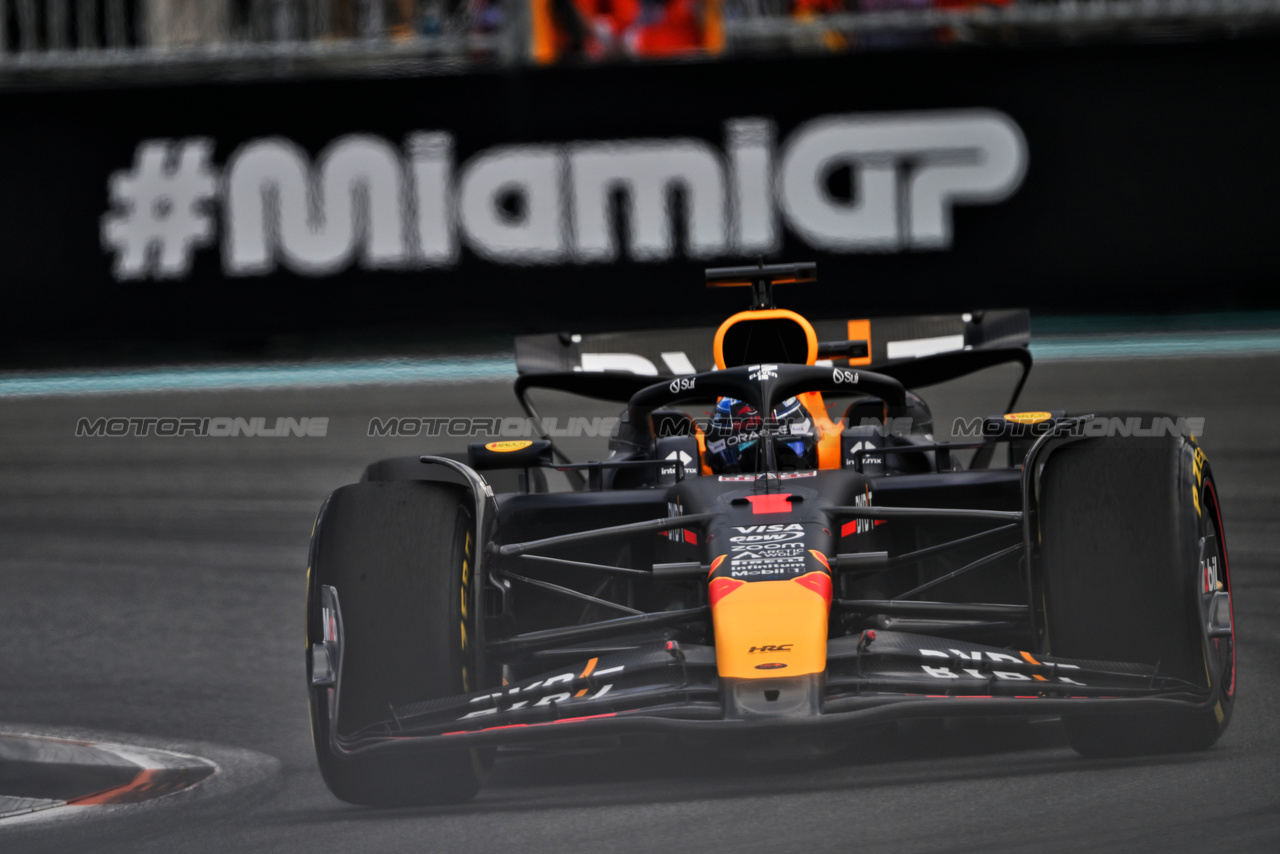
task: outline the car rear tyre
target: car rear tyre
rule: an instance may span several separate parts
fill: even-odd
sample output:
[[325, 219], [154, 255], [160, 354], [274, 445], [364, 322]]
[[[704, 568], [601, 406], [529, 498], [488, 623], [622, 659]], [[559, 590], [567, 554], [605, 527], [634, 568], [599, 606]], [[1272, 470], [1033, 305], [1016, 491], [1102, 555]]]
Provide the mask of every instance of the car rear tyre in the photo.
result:
[[1192, 751], [1210, 747], [1225, 730], [1231, 719], [1235, 696], [1235, 637], [1208, 638], [1208, 606], [1216, 589], [1231, 591], [1217, 490], [1205, 456], [1193, 442], [1179, 437], [1141, 438], [1087, 439], [1064, 446], [1050, 454], [1041, 476], [1040, 521], [1045, 610], [1050, 654], [1071, 658], [1156, 664], [1158, 675], [1176, 677], [1216, 700], [1203, 710], [1069, 716], [1063, 719], [1069, 744], [1084, 756], [1099, 757]]
[[340, 659], [337, 732], [344, 739], [388, 719], [392, 705], [454, 695], [479, 688], [479, 663], [468, 638], [475, 638], [472, 585], [478, 582], [472, 571], [475, 549], [472, 512], [465, 490], [449, 484], [422, 482], [373, 482], [336, 489], [321, 510], [313, 532], [307, 596], [308, 672], [314, 745], [324, 781], [338, 798], [355, 804], [403, 806], [464, 802], [476, 795], [491, 756], [487, 751], [467, 750], [410, 754], [364, 753], [345, 754], [331, 746], [330, 714], [335, 689], [314, 683], [316, 644], [330, 646], [334, 668]]

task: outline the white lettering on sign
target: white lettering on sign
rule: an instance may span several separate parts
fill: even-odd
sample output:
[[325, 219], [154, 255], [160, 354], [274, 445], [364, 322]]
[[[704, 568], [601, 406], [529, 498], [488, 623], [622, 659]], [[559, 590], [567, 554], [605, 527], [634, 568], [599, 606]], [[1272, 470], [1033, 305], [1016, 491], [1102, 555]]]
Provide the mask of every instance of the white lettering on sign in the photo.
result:
[[[951, 206], [960, 203], [993, 203], [1007, 198], [1019, 186], [1026, 167], [1025, 139], [1012, 119], [994, 111], [974, 110], [942, 113], [859, 115], [819, 118], [798, 129], [787, 142], [778, 171], [778, 197], [788, 224], [812, 246], [837, 251], [897, 250], [902, 248], [941, 249], [951, 244]], [[853, 201], [834, 200], [825, 188], [826, 178], [838, 167], [850, 167], [858, 190]]]
[[[409, 134], [402, 148], [378, 136], [362, 134], [336, 138], [313, 160], [295, 142], [277, 137], [250, 140], [231, 153], [220, 176], [208, 159], [214, 144], [207, 138], [142, 141], [132, 166], [109, 177], [111, 208], [102, 219], [102, 239], [119, 279], [182, 278], [190, 273], [193, 254], [214, 239], [215, 207], [221, 205], [223, 271], [234, 276], [266, 275], [281, 267], [308, 276], [332, 275], [353, 265], [373, 270], [454, 266], [462, 244], [492, 264], [537, 265], [667, 261], [681, 254], [696, 260], [774, 252], [781, 246], [784, 226], [813, 248], [840, 253], [946, 249], [953, 242], [951, 212], [955, 205], [997, 203], [1018, 190], [1028, 160], [1022, 132], [1008, 116], [992, 110], [972, 110], [825, 116], [800, 126], [775, 150], [776, 127], [766, 119], [747, 117], [726, 121], [724, 149], [697, 138], [645, 139], [496, 146], [478, 152], [458, 168], [451, 134], [436, 131]], [[853, 174], [851, 198], [833, 197], [828, 178], [845, 167]]]

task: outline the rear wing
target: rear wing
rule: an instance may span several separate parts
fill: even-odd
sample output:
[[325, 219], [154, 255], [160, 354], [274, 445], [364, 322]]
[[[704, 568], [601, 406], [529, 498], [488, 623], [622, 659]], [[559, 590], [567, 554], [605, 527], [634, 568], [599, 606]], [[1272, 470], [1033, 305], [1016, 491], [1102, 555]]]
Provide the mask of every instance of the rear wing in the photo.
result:
[[[1017, 361], [1029, 369], [1030, 314], [1026, 309], [973, 311], [962, 314], [856, 319], [830, 319], [811, 322], [819, 339], [819, 363], [859, 366], [897, 378], [910, 389], [940, 383], [994, 364]], [[515, 344], [517, 367], [522, 387], [541, 387], [550, 382], [560, 389], [603, 399], [627, 400], [637, 388], [638, 377], [651, 377], [651, 381], [715, 369], [713, 347], [715, 328], [702, 327], [589, 334], [546, 334], [517, 337]], [[635, 376], [615, 383], [600, 376], [601, 372], [621, 372]]]

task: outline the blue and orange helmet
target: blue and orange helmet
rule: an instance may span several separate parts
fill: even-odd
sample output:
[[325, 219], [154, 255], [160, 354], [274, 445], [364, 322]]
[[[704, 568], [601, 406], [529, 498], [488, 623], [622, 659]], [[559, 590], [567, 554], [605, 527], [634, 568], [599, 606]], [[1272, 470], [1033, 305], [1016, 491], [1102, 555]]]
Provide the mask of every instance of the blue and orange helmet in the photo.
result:
[[718, 400], [706, 433], [706, 463], [714, 474], [756, 473], [764, 471], [765, 460], [763, 442], [772, 441], [777, 470], [805, 470], [818, 468], [817, 438], [812, 421], [800, 401], [792, 396], [777, 406], [767, 423], [754, 406], [734, 398], [722, 398]]

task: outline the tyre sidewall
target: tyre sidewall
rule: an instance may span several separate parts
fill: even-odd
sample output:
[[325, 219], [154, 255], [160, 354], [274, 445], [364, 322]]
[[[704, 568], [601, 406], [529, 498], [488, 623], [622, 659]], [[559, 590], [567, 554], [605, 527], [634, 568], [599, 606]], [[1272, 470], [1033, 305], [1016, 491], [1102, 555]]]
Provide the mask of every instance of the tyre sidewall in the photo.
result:
[[[341, 736], [387, 717], [388, 704], [459, 694], [480, 686], [476, 652], [476, 624], [474, 555], [477, 548], [471, 510], [462, 489], [446, 484], [413, 482], [360, 483], [337, 490], [324, 504], [313, 531], [308, 574], [307, 617], [308, 648], [324, 639], [319, 589], [326, 584], [335, 586], [345, 627], [338, 729]], [[344, 755], [333, 751], [330, 727], [332, 688], [309, 688], [312, 731], [319, 765], [328, 786], [339, 798], [355, 803], [391, 806], [455, 802], [472, 798], [483, 778], [487, 755], [470, 751], [417, 754]], [[368, 576], [379, 565], [378, 555], [390, 539], [400, 539], [400, 547], [437, 557], [438, 563], [425, 558], [422, 563], [423, 578], [400, 579], [427, 587], [408, 593], [403, 602], [374, 590], [374, 602], [384, 603], [388, 613], [370, 618], [367, 603], [359, 603], [357, 584], [376, 585], [380, 580]], [[434, 548], [418, 536], [426, 521], [416, 516], [422, 508], [447, 507], [453, 517], [447, 524], [448, 547]], [[351, 655], [352, 621], [382, 635], [375, 648]], [[353, 538], [370, 547], [368, 564], [352, 565], [351, 544], [339, 542]], [[355, 522], [385, 514], [387, 519], [368, 530], [350, 530]], [[403, 683], [410, 694], [381, 696]], [[351, 502], [369, 505], [362, 514], [351, 515]], [[436, 531], [444, 531], [443, 519], [436, 521]]]
[[[1125, 532], [1135, 545], [1121, 544], [1120, 555], [1103, 573], [1059, 564], [1045, 580], [1052, 654], [1070, 657], [1158, 664], [1158, 674], [1187, 681], [1214, 700], [1207, 709], [1167, 714], [1101, 714], [1066, 718], [1067, 734], [1074, 748], [1088, 756], [1109, 756], [1201, 749], [1214, 743], [1230, 721], [1234, 698], [1218, 685], [1224, 669], [1215, 659], [1219, 650], [1208, 637], [1200, 542], [1209, 530], [1209, 513], [1214, 514], [1222, 555], [1223, 573], [1227, 573], [1226, 548], [1214, 482], [1205, 456], [1192, 438], [1096, 438], [1072, 444], [1057, 465], [1067, 467], [1077, 492], [1084, 482], [1082, 463], [1100, 471], [1091, 510], [1072, 509], [1072, 519], [1088, 519], [1099, 527], [1098, 539], [1117, 543], [1116, 530]], [[1091, 607], [1079, 585], [1054, 599], [1053, 585], [1078, 585], [1077, 573], [1097, 587]], [[1064, 527], [1041, 520], [1042, 529], [1056, 529], [1061, 541]], [[1108, 488], [1125, 496], [1131, 507], [1107, 494]], [[1072, 495], [1069, 501], [1090, 501], [1088, 494]], [[1126, 477], [1140, 477], [1143, 493]], [[1110, 483], [1104, 468], [1114, 466]], [[1115, 531], [1100, 530], [1107, 525], [1119, 526]]]

